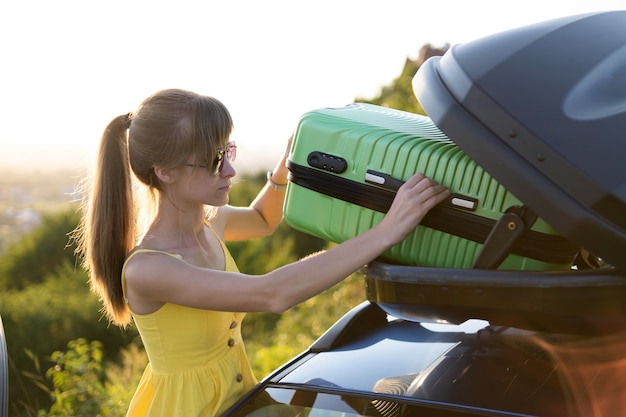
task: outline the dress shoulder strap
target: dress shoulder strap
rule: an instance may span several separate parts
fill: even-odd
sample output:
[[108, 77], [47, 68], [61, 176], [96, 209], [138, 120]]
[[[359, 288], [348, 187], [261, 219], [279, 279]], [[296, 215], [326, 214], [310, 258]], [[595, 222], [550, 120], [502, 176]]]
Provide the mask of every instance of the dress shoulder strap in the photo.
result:
[[219, 242], [223, 252], [225, 261], [225, 270], [232, 272], [239, 272], [238, 267], [227, 246], [210, 224], [210, 223], [206, 222], [205, 224], [214, 235]]

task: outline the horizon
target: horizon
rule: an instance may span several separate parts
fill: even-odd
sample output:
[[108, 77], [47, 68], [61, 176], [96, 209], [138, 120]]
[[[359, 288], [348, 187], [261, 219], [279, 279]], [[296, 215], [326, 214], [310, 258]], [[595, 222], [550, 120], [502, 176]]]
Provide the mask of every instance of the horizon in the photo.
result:
[[399, 76], [406, 59], [415, 59], [425, 43], [436, 47], [458, 44], [513, 28], [559, 17], [595, 11], [624, 9], [617, 0], [582, 1], [553, 4], [545, 1], [443, 0], [429, 5], [409, 0], [393, 0], [382, 6], [380, 2], [363, 0], [292, 2], [282, 0], [227, 2], [182, 1], [175, 3], [114, 0], [101, 5], [69, 0], [51, 3], [38, 0], [33, 3], [11, 2], [0, 6], [0, 36], [7, 41], [1, 47], [6, 64], [0, 83], [4, 126], [0, 133], [0, 167], [18, 171], [66, 169], [80, 174], [94, 159], [101, 132], [113, 117], [134, 110], [143, 98], [163, 88], [177, 87], [215, 96], [229, 108], [236, 126], [232, 138], [238, 142], [239, 152], [236, 168], [239, 174], [273, 168], [301, 115], [316, 108], [345, 106], [359, 97], [372, 98]]

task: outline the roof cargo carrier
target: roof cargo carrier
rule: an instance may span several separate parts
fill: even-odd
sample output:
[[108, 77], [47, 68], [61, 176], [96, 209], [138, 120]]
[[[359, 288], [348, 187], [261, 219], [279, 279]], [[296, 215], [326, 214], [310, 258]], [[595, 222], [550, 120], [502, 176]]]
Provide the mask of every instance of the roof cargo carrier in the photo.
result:
[[451, 47], [444, 55], [430, 58], [420, 67], [413, 80], [414, 94], [435, 124], [475, 161], [561, 234], [622, 271], [626, 270], [626, 32], [626, 11], [614, 11], [566, 17], [519, 28]]

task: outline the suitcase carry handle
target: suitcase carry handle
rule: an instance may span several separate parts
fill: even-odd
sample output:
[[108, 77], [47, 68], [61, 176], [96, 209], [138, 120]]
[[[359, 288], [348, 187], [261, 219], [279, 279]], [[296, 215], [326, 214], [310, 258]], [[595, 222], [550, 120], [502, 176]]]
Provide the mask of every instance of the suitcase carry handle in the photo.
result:
[[[365, 182], [376, 185], [394, 192], [395, 194], [405, 181], [398, 179], [387, 174], [371, 170], [367, 170], [365, 177]], [[478, 199], [458, 194], [452, 193], [442, 202], [440, 204], [465, 210], [474, 211], [477, 207]]]

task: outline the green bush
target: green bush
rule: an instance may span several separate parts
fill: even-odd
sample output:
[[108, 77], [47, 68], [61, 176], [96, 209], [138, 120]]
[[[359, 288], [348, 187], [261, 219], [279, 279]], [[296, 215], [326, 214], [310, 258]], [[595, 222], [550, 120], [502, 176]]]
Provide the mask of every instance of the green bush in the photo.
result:
[[84, 272], [75, 270], [73, 266], [65, 263], [39, 284], [29, 286], [24, 291], [16, 291], [4, 294], [2, 298], [2, 314], [11, 366], [10, 373], [10, 385], [11, 407], [30, 408], [46, 407], [50, 400], [34, 383], [32, 376], [38, 373], [37, 364], [47, 368], [50, 362], [50, 354], [65, 347], [68, 341], [78, 337], [84, 337], [90, 340], [103, 340], [107, 357], [115, 358], [121, 348], [125, 346], [138, 335], [132, 330], [124, 332], [116, 327], [112, 327], [101, 317], [99, 301], [96, 296], [90, 293]]
[[[50, 407], [50, 399], [37, 377], [50, 366], [50, 355], [54, 352], [65, 348], [68, 341], [83, 337], [89, 340], [101, 340], [106, 357], [116, 359], [119, 351], [137, 337], [137, 332], [132, 328], [125, 332], [107, 323], [100, 312], [101, 306], [96, 296], [90, 292], [86, 274], [76, 263], [74, 255], [67, 255], [68, 233], [76, 227], [74, 209], [54, 215], [46, 217], [41, 227], [23, 237], [16, 245], [19, 249], [11, 249], [3, 259], [4, 268], [0, 272], [15, 274], [10, 277], [0, 275], [0, 281], [10, 284], [0, 289], [0, 313], [3, 319], [10, 365], [9, 372], [10, 405], [11, 415], [32, 415], [33, 410]], [[28, 280], [28, 284], [21, 285], [14, 277]], [[43, 259], [44, 268], [36, 262], [37, 257]]]
[[139, 381], [143, 368], [147, 361], [145, 355], [133, 344], [123, 351], [121, 365], [113, 364], [105, 365], [102, 343], [98, 341], [89, 342], [85, 339], [81, 338], [68, 342], [68, 350], [53, 352], [51, 359], [56, 364], [46, 372], [47, 378], [51, 381], [52, 387], [47, 391], [53, 401], [48, 413], [43, 410], [39, 412], [39, 417], [92, 416], [111, 417], [124, 416], [135, 388]]

